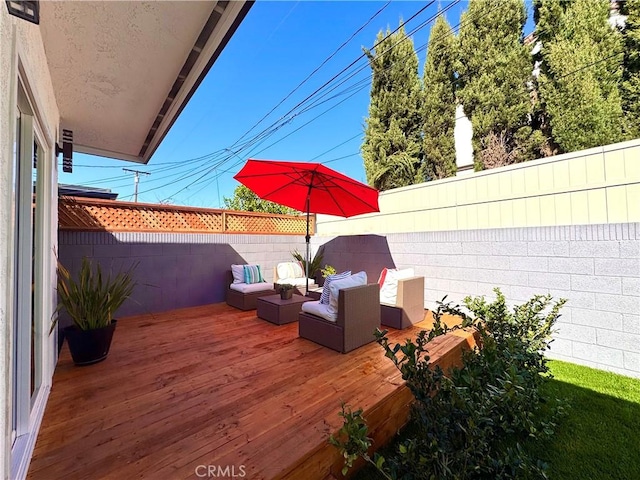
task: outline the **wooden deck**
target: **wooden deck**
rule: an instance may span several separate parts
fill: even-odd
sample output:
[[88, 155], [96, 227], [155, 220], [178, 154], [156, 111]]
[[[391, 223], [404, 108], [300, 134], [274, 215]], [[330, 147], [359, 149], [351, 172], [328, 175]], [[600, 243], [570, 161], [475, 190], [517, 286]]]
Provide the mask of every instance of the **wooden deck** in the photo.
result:
[[[125, 318], [119, 321], [110, 355], [104, 362], [88, 367], [74, 367], [65, 344], [54, 376], [53, 385], [28, 475], [29, 479], [125, 479], [142, 478], [165, 479], [196, 478], [210, 465], [224, 478], [264, 479], [280, 478], [321, 479], [339, 472], [340, 458], [336, 449], [327, 444], [327, 437], [342, 425], [338, 413], [342, 399], [355, 407], [363, 407], [378, 445], [393, 435], [406, 418], [411, 397], [400, 376], [379, 345], [373, 343], [344, 355], [297, 337], [297, 323], [278, 326], [256, 318], [255, 311], [242, 312], [221, 303], [158, 314]], [[430, 350], [432, 359], [444, 366], [457, 362], [469, 339], [461, 335], [438, 339]], [[414, 336], [418, 329], [390, 332], [390, 337], [397, 341]]]

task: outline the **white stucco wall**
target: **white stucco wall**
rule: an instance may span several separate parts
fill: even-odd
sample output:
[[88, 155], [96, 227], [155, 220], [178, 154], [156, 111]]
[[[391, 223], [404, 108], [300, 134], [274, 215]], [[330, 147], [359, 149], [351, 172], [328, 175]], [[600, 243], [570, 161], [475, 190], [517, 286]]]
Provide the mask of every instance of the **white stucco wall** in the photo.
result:
[[[11, 341], [12, 337], [11, 324], [13, 300], [13, 227], [12, 222], [13, 200], [13, 142], [15, 127], [14, 119], [16, 98], [17, 64], [21, 65], [25, 77], [29, 85], [29, 94], [35, 103], [45, 136], [55, 142], [59, 121], [59, 116], [39, 27], [9, 15], [4, 4], [0, 7], [0, 340], [0, 479], [10, 478], [10, 469], [11, 433], [10, 428], [11, 402]], [[48, 171], [46, 181], [52, 184], [56, 181], [55, 171]], [[47, 199], [50, 208], [54, 205], [53, 198]], [[56, 224], [52, 223], [52, 228], [56, 228]]]

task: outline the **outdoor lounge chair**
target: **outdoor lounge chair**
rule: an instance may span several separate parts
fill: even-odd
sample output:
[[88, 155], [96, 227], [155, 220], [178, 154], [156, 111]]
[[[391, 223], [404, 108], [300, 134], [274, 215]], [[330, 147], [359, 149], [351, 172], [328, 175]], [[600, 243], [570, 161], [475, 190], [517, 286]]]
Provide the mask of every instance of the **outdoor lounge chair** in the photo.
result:
[[396, 300], [393, 304], [380, 302], [381, 316], [381, 324], [387, 326], [397, 329], [404, 329], [424, 320], [425, 311], [424, 306], [424, 277], [420, 276], [412, 277], [398, 280]]
[[311, 313], [301, 312], [298, 317], [299, 321], [299, 336], [342, 353], [346, 353], [362, 346], [375, 340], [374, 333], [375, 329], [380, 327], [379, 287], [377, 283], [341, 289], [339, 291], [337, 320], [333, 322]]
[[227, 283], [226, 302], [229, 305], [244, 311], [249, 310], [253, 310], [257, 308], [257, 298], [275, 294], [276, 292], [273, 288], [273, 284], [264, 284], [262, 290], [245, 293], [235, 290], [230, 287], [233, 281], [233, 275], [230, 269], [227, 273]]

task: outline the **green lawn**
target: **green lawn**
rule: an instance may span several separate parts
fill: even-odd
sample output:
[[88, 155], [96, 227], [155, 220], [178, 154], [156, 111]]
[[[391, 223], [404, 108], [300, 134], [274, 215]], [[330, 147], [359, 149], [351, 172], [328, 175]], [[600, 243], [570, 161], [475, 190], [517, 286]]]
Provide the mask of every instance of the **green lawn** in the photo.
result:
[[[549, 464], [549, 480], [640, 480], [640, 380], [559, 361], [550, 361], [549, 365], [554, 378], [546, 385], [548, 396], [566, 399], [566, 411], [555, 434], [551, 440], [532, 448], [531, 452]], [[358, 480], [370, 480], [384, 478], [371, 468], [365, 468], [354, 477]]]
[[566, 399], [568, 410], [552, 440], [536, 448], [537, 456], [550, 464], [549, 475], [550, 480], [573, 480], [640, 479], [640, 380], [559, 361], [552, 361], [548, 364], [555, 378], [547, 385], [550, 395]]

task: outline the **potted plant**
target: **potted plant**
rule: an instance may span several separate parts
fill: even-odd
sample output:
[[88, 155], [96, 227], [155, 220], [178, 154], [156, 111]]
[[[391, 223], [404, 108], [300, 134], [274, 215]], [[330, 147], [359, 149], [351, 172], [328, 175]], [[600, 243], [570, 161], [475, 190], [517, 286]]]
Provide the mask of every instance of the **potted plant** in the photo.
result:
[[[308, 270], [308, 276], [313, 279], [320, 270], [322, 263], [323, 257], [323, 253], [319, 251], [310, 262]], [[296, 250], [297, 251], [292, 252], [292, 255], [295, 260], [301, 262], [302, 268], [306, 270], [306, 260], [304, 256]]]
[[133, 278], [134, 265], [112, 277], [111, 273], [105, 278], [99, 263], [93, 268], [90, 260], [84, 256], [77, 280], [73, 278], [68, 270], [58, 261], [58, 301], [51, 330], [56, 326], [61, 309], [66, 311], [74, 324], [63, 329], [75, 365], [88, 365], [102, 361], [107, 357], [117, 320], [113, 319], [114, 314], [131, 295], [136, 283]]
[[278, 284], [278, 290], [282, 299], [284, 300], [291, 299], [293, 295], [293, 293], [296, 287], [294, 285], [290, 284]]

